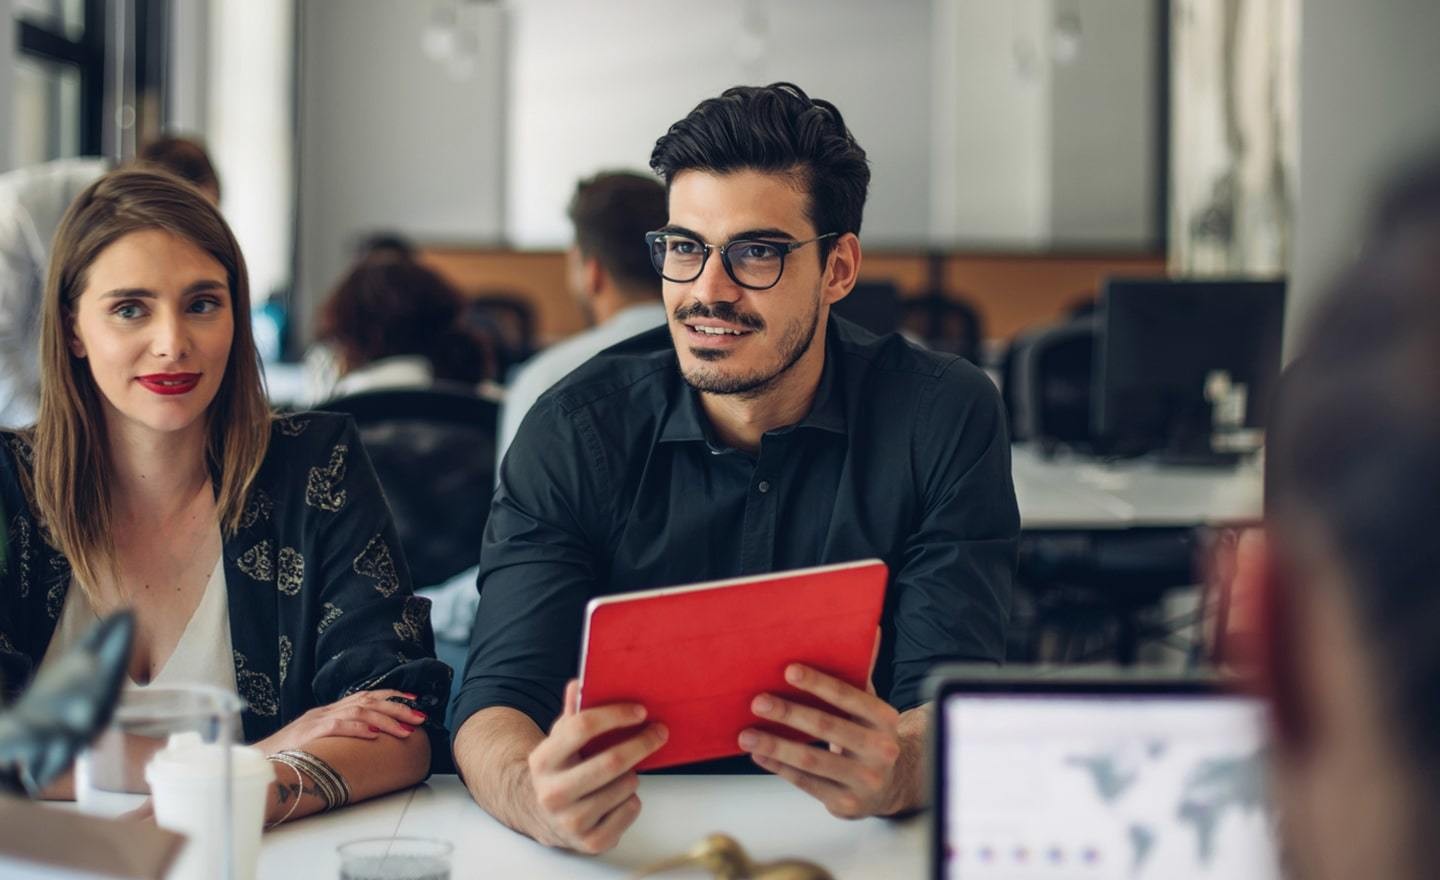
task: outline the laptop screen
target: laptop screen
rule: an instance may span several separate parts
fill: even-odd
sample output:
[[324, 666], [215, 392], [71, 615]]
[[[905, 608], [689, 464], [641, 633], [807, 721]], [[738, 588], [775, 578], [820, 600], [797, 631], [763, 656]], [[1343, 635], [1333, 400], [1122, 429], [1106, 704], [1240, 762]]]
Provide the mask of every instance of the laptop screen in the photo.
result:
[[1264, 792], [1263, 706], [1253, 698], [1216, 694], [1045, 693], [1007, 694], [950, 692], [943, 697], [941, 822], [943, 877], [970, 880], [1122, 880], [1193, 878], [1264, 880], [1278, 877]]

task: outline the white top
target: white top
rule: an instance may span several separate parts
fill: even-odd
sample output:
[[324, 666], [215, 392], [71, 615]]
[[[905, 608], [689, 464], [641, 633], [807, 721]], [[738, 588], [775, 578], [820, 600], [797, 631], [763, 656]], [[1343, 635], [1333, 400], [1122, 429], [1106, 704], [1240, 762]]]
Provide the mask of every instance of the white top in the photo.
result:
[[41, 303], [52, 238], [63, 215], [74, 197], [107, 170], [109, 164], [102, 158], [58, 160], [0, 175], [0, 427], [21, 427], [33, 423], [38, 410], [39, 384], [38, 347]]
[[501, 409], [496, 461], [500, 462], [513, 439], [523, 418], [539, 397], [557, 382], [601, 351], [630, 337], [666, 323], [667, 315], [663, 302], [656, 302], [628, 306], [603, 323], [544, 350], [518, 368], [506, 390], [505, 401]]
[[[170, 687], [181, 685], [210, 685], [234, 694], [237, 690], [229, 622], [227, 591], [222, 554], [211, 574], [202, 597], [171, 655], [160, 670], [147, 685], [137, 685], [127, 677], [126, 686], [131, 688]], [[72, 580], [56, 630], [41, 665], [49, 664], [88, 631], [98, 619], [79, 584]]]
[[433, 384], [433, 367], [428, 359], [419, 355], [400, 355], [379, 359], [343, 375], [336, 383], [331, 393], [332, 397], [385, 389], [428, 388]]

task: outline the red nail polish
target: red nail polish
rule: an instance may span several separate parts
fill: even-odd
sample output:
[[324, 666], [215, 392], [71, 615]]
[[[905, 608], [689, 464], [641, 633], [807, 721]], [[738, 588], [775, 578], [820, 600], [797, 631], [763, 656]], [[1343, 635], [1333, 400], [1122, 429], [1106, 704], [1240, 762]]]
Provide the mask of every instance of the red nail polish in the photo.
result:
[[415, 729], [413, 726], [400, 722], [400, 726], [408, 733], [412, 733]]
[[369, 731], [373, 733], [380, 733], [380, 731], [377, 727], [371, 726], [370, 725], [369, 730]]

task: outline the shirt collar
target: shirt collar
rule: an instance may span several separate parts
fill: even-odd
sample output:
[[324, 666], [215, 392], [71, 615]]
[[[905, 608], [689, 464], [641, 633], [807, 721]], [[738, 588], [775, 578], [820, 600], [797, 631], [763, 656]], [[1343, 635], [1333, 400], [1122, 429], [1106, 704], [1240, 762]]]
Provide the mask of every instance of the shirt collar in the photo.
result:
[[[686, 383], [678, 372], [669, 400], [665, 420], [658, 442], [704, 441], [713, 452], [723, 452], [727, 449], [716, 439], [700, 404], [699, 394]], [[783, 434], [802, 428], [812, 428], [845, 435], [847, 423], [841, 383], [837, 374], [837, 363], [840, 346], [829, 344], [832, 331], [827, 333], [827, 350], [821, 377], [810, 412], [798, 423], [768, 433]]]

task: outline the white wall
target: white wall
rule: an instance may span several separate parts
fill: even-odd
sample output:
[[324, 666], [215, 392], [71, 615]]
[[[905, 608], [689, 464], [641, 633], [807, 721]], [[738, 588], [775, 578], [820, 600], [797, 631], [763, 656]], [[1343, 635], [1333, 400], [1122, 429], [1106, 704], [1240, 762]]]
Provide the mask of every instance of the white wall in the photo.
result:
[[[204, 135], [222, 184], [222, 209], [245, 253], [254, 303], [259, 303], [273, 289], [288, 287], [291, 278], [294, 169], [292, 125], [294, 0], [214, 0], [208, 13], [208, 71]], [[197, 100], [191, 96], [192, 113]]]
[[13, 134], [10, 127], [14, 124], [15, 52], [18, 36], [16, 31], [13, 6], [11, 0], [0, 0], [0, 121], [4, 121], [0, 128], [0, 173], [12, 169]]
[[1050, 208], [1049, 239], [1059, 245], [1130, 246], [1156, 239], [1156, 188], [1160, 184], [1156, 137], [1158, 25], [1154, 0], [1052, 0], [1052, 16], [1072, 15], [1081, 28], [1073, 60], [1051, 52], [1049, 152]]
[[345, 267], [356, 240], [378, 229], [396, 230], [419, 239], [495, 243], [502, 235], [505, 53], [504, 8], [497, 4], [478, 4], [478, 66], [470, 80], [458, 80], [421, 50], [422, 33], [431, 20], [432, 4], [397, 0], [306, 0], [301, 5], [301, 39], [299, 195], [299, 257], [297, 317], [303, 335], [308, 334], [312, 312]]
[[788, 0], [784, 2], [716, 3], [705, 0], [529, 0], [511, 5], [513, 19], [507, 178], [512, 190], [505, 223], [512, 242], [520, 246], [551, 247], [567, 244], [571, 234], [564, 210], [577, 179], [606, 168], [646, 169], [655, 140], [698, 103], [732, 85], [792, 80], [813, 96], [834, 101], [872, 162], [872, 184], [862, 231], [867, 243], [912, 243], [928, 235], [931, 97], [931, 0]]
[[[932, 202], [932, 240], [939, 244], [1004, 248], [1143, 247], [1155, 239], [1156, 147], [1155, 138], [1157, 23], [1153, 0], [934, 0], [936, 101], [932, 177], [936, 193]], [[1079, 35], [1065, 55], [1057, 39], [1056, 21], [1068, 13], [1079, 25]]]
[[209, 20], [210, 2], [193, 1], [170, 4], [170, 43], [168, 47], [167, 116], [171, 130], [183, 133], [203, 134], [207, 126], [208, 93], [210, 57]]
[[936, 107], [936, 116], [947, 121], [951, 142], [937, 144], [933, 165], [950, 167], [936, 175], [947, 188], [942, 197], [949, 208], [935, 217], [937, 243], [1042, 247], [1048, 240], [1050, 229], [1050, 69], [1042, 38], [1049, 19], [1049, 0], [1013, 0], [1004, 4], [969, 0], [937, 0], [939, 33], [944, 35], [936, 51], [954, 58], [945, 74], [955, 78], [942, 86], [947, 102]]
[[1298, 180], [1295, 244], [1287, 321], [1287, 343], [1291, 343], [1333, 274], [1353, 257], [1376, 190], [1409, 154], [1423, 147], [1440, 148], [1440, 4], [1432, 0], [1304, 0], [1301, 11]]

